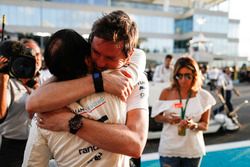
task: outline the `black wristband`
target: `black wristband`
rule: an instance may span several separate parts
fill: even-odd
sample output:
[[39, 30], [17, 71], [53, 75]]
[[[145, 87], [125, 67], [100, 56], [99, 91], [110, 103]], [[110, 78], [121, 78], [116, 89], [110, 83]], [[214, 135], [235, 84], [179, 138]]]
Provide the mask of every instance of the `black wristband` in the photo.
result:
[[93, 80], [94, 84], [95, 90], [96, 93], [103, 92], [104, 92], [103, 81], [101, 72], [94, 72], [92, 75]]

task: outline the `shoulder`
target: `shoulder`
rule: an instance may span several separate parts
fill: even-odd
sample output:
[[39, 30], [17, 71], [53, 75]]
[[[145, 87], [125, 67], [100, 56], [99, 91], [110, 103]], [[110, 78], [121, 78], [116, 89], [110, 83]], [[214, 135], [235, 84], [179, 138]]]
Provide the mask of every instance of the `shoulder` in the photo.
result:
[[134, 50], [133, 56], [144, 56], [142, 57], [146, 56], [145, 52], [143, 50], [136, 48]]
[[198, 92], [198, 93], [201, 97], [202, 98], [209, 98], [213, 97], [211, 93], [210, 92], [206, 90], [201, 88]]
[[176, 92], [174, 88], [170, 87], [163, 89], [160, 96], [160, 100], [168, 100], [173, 99], [174, 96], [175, 98], [175, 92]]
[[207, 102], [212, 102], [210, 103], [215, 104], [216, 102], [215, 103], [215, 98], [213, 97], [211, 93], [204, 89], [200, 89], [199, 92], [198, 91], [200, 101]]
[[162, 91], [162, 93], [167, 94], [172, 93], [173, 92], [173, 88], [169, 87], [168, 88], [164, 88]]
[[208, 96], [211, 95], [210, 92], [209, 92], [206, 90], [201, 88], [198, 92], [199, 93], [202, 95]]

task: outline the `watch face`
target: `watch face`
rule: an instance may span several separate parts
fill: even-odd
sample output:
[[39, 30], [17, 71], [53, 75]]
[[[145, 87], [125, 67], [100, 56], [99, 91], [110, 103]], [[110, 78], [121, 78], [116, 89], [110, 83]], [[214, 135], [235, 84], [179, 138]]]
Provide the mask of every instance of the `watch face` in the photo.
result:
[[79, 129], [81, 126], [81, 119], [76, 119], [78, 120], [73, 120], [72, 123], [72, 129]]
[[69, 122], [69, 124], [70, 132], [74, 134], [81, 128], [83, 124], [82, 121], [83, 116], [79, 115], [75, 115]]

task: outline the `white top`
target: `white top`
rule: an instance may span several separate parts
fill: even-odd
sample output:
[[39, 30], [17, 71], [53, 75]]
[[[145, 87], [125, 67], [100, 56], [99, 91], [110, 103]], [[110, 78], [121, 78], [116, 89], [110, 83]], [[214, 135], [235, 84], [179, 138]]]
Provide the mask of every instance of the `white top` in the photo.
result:
[[[193, 131], [189, 129], [186, 129], [186, 136], [178, 136], [178, 124], [172, 125], [167, 123], [163, 123], [163, 129], [161, 135], [159, 147], [159, 154], [162, 156], [178, 157], [189, 158], [194, 158], [199, 157], [205, 154], [205, 145], [202, 131]], [[212, 95], [208, 91], [201, 89], [197, 94], [197, 95], [189, 100], [188, 105], [186, 111], [186, 118], [192, 118], [195, 122], [199, 122], [203, 113], [208, 109], [212, 107], [216, 102]], [[165, 101], [162, 100], [157, 102], [153, 107], [151, 116], [154, 117], [158, 115], [163, 112], [166, 114], [174, 113], [180, 116], [181, 114], [181, 108], [175, 108], [175, 103], [179, 103], [179, 99], [175, 100], [169, 100]], [[183, 99], [183, 103], [184, 105], [187, 99]]]
[[217, 85], [223, 87], [225, 91], [226, 90], [233, 90], [233, 82], [230, 76], [224, 73], [225, 74], [220, 75], [218, 81], [217, 80]]
[[210, 79], [217, 80], [219, 76], [221, 73], [221, 71], [219, 69], [215, 68], [211, 69], [208, 71], [208, 78]]
[[28, 96], [27, 90], [26, 89], [21, 82], [13, 78], [10, 78], [8, 82], [7, 91], [6, 101], [7, 109], [6, 117], [4, 120], [0, 125], [0, 137], [3, 136], [10, 139], [16, 139], [25, 140], [28, 138], [29, 132], [29, 127], [30, 121], [29, 116], [25, 109], [25, 103]]
[[173, 73], [173, 68], [171, 67], [167, 69], [164, 65], [165, 64], [160, 64], [162, 65], [158, 65], [155, 70], [154, 72], [153, 79], [154, 82], [165, 82], [170, 83], [172, 81]]

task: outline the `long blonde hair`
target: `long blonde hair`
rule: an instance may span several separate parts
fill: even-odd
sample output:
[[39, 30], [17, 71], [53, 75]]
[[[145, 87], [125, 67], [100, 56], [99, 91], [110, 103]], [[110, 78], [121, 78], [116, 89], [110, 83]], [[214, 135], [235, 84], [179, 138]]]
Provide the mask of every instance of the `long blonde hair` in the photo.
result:
[[189, 56], [181, 56], [176, 62], [174, 67], [173, 76], [173, 80], [172, 87], [179, 88], [178, 80], [176, 79], [176, 75], [177, 75], [181, 68], [187, 68], [191, 70], [193, 75], [193, 79], [191, 89], [192, 91], [196, 92], [201, 88], [202, 82], [202, 77], [198, 64], [194, 59]]

